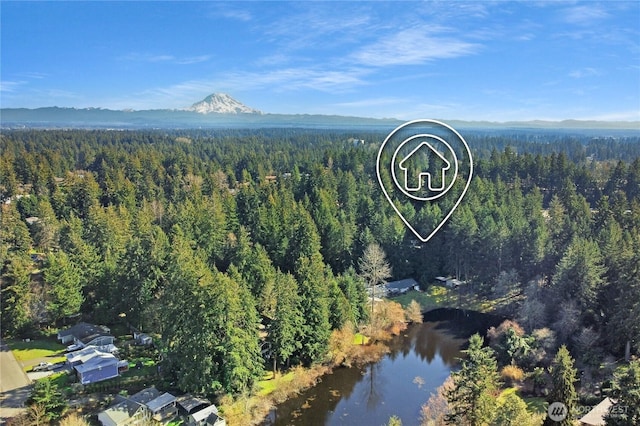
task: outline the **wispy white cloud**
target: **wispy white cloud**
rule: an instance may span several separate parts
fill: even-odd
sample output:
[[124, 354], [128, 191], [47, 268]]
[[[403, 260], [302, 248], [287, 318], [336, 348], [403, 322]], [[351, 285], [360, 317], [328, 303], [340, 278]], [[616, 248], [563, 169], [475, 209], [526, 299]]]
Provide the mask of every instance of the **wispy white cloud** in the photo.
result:
[[328, 93], [343, 93], [354, 91], [356, 87], [367, 84], [363, 78], [368, 71], [360, 70], [328, 71], [310, 68], [286, 68], [267, 72], [249, 71], [243, 71], [231, 72], [207, 79], [186, 81], [163, 87], [157, 87], [135, 93], [125, 97], [105, 101], [109, 108], [121, 109], [130, 108], [136, 109], [185, 107], [213, 92], [221, 91], [233, 94], [251, 91], [264, 91], [274, 93], [279, 93], [310, 90]]
[[27, 83], [26, 81], [12, 81], [2, 80], [4, 81], [0, 81], [0, 92], [5, 93], [12, 93], [18, 90], [19, 88]]
[[590, 67], [586, 67], [586, 68], [579, 69], [571, 71], [568, 75], [573, 78], [579, 79], [582, 78], [596, 76], [598, 76], [602, 74], [596, 69]]
[[342, 93], [352, 91], [357, 87], [366, 84], [364, 77], [369, 71], [358, 69], [329, 70], [302, 67], [298, 68], [285, 68], [265, 72], [247, 71], [226, 74], [215, 80], [218, 85], [226, 90], [248, 90], [265, 89], [275, 92], [295, 91], [305, 89], [330, 93]]
[[403, 30], [389, 37], [382, 37], [377, 41], [364, 47], [353, 54], [353, 59], [364, 66], [415, 65], [438, 59], [452, 58], [476, 53], [480, 48], [479, 44], [471, 43], [451, 37], [439, 35], [447, 30], [441, 27], [435, 28], [425, 26]]
[[210, 55], [203, 55], [182, 57], [178, 57], [168, 54], [159, 54], [137, 53], [134, 52], [120, 57], [119, 60], [126, 61], [137, 62], [158, 63], [162, 62], [171, 63], [182, 65], [196, 64], [210, 60], [212, 56]]
[[28, 79], [42, 79], [47, 77], [48, 76], [46, 73], [38, 72], [25, 72], [20, 74], [20, 78], [21, 77]]
[[209, 61], [212, 57], [211, 55], [198, 55], [200, 56], [195, 56], [179, 58], [174, 61], [178, 64], [184, 65], [195, 64]]
[[573, 6], [562, 11], [564, 21], [571, 24], [582, 25], [590, 25], [607, 17], [610, 15], [603, 8], [596, 4], [582, 4], [577, 6]]
[[238, 20], [243, 22], [247, 22], [253, 20], [253, 15], [249, 11], [242, 9], [232, 9], [226, 8], [228, 4], [225, 4], [225, 9], [219, 12], [220, 16], [225, 17], [223, 18]]

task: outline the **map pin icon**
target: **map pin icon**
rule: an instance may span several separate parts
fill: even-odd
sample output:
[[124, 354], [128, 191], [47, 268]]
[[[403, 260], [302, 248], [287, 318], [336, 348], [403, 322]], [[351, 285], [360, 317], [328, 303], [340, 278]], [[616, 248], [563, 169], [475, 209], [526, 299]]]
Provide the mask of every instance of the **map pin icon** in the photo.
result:
[[434, 120], [423, 119], [408, 122], [394, 129], [386, 138], [380, 147], [377, 158], [376, 169], [378, 181], [385, 196], [397, 214], [416, 237], [425, 242], [432, 238], [442, 227], [460, 204], [468, 189], [473, 175], [473, 160], [468, 144], [458, 132], [447, 124]]

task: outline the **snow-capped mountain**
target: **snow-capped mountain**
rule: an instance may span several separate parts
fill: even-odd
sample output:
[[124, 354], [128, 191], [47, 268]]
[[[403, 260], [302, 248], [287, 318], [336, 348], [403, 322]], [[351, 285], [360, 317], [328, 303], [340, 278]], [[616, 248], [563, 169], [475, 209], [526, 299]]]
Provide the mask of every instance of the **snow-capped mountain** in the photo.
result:
[[229, 95], [222, 93], [215, 93], [208, 96], [200, 102], [195, 103], [189, 108], [186, 110], [197, 112], [203, 114], [215, 113], [230, 114], [261, 114], [261, 111], [249, 107], [234, 99]]

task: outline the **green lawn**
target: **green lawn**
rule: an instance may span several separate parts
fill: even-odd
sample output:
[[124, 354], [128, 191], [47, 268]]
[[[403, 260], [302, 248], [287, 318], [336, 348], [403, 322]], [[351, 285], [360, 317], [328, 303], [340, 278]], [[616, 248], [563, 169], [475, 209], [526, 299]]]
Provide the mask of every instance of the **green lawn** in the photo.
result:
[[55, 373], [41, 380], [48, 380], [50, 381], [60, 389], [64, 389], [69, 383], [69, 377], [65, 372], [61, 372], [59, 373]]
[[457, 300], [455, 292], [445, 287], [433, 285], [435, 286], [430, 286], [425, 292], [410, 291], [402, 295], [390, 299], [397, 302], [405, 307], [413, 300], [419, 303], [423, 311], [440, 307], [454, 306], [456, 300]]
[[22, 362], [43, 357], [52, 357], [58, 355], [63, 355], [65, 348], [65, 346], [56, 342], [48, 340], [32, 340], [29, 342], [8, 340], [6, 343], [12, 351], [17, 360]]
[[273, 375], [271, 372], [266, 374], [264, 379], [258, 382], [259, 389], [258, 394], [261, 396], [265, 396], [273, 392], [277, 387], [278, 383], [283, 382], [288, 382], [293, 380], [294, 376], [294, 372], [289, 372], [282, 376], [277, 376], [276, 379], [273, 379]]
[[[542, 397], [523, 397], [519, 395], [527, 405], [527, 411], [533, 414], [537, 414], [546, 413], [548, 404], [546, 400]], [[511, 388], [504, 389], [498, 397], [497, 401], [499, 404], [504, 402], [504, 400], [509, 394], [518, 393], [517, 388], [515, 387], [509, 387]]]
[[[125, 378], [130, 377], [143, 377], [150, 376], [156, 374], [157, 370], [156, 361], [150, 358], [138, 358], [129, 362], [129, 369], [121, 374], [121, 377]], [[142, 364], [141, 368], [136, 368], [138, 361]]]
[[490, 312], [502, 305], [508, 304], [514, 300], [513, 296], [508, 296], [497, 299], [481, 299], [471, 292], [467, 292], [463, 287], [459, 290], [437, 285], [431, 285], [425, 292], [410, 291], [405, 294], [389, 299], [400, 303], [404, 308], [413, 300], [419, 303], [423, 311], [427, 311], [432, 309], [448, 307], [453, 308], [461, 308], [475, 310], [481, 312]]

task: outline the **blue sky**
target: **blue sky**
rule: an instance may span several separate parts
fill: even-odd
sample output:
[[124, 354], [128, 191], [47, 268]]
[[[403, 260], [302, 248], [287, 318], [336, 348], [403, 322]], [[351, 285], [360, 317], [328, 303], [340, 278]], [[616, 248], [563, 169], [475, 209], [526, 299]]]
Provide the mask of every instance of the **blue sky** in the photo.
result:
[[1, 29], [0, 105], [4, 108], [53, 106], [122, 109], [184, 108], [214, 92], [225, 92], [251, 107], [272, 113], [332, 114], [373, 117], [457, 119], [498, 121], [544, 119], [640, 120], [640, 1], [572, 2], [335, 2], [0, 2]]

